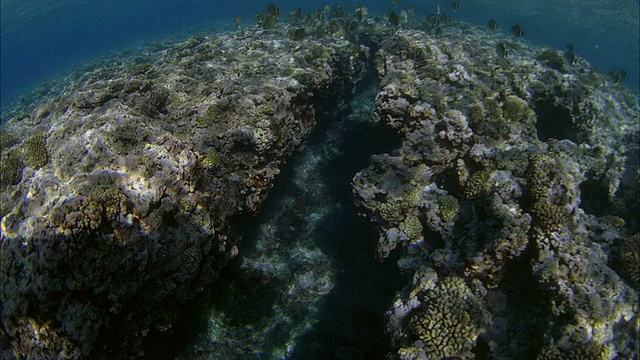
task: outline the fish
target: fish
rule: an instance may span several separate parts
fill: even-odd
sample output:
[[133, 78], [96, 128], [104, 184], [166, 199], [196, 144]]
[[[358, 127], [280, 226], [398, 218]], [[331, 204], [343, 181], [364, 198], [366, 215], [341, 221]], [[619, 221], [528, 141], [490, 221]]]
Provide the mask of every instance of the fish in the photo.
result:
[[358, 21], [362, 21], [362, 20], [368, 13], [368, 9], [365, 7], [360, 6], [362, 7], [357, 7], [355, 10], [355, 14]]
[[524, 32], [518, 24], [516, 24], [512, 26], [511, 30], [513, 35], [517, 37], [522, 37], [524, 36]]
[[438, 5], [436, 5], [436, 15], [440, 15], [440, 6]]
[[438, 18], [438, 23], [443, 24], [449, 24], [451, 22], [451, 18], [444, 14], [440, 14]]
[[572, 64], [575, 62], [576, 58], [573, 44], [569, 43], [567, 43], [566, 46], [566, 51], [564, 54], [566, 60], [571, 64]]
[[330, 33], [335, 34], [341, 31], [342, 29], [342, 28], [339, 21], [334, 19], [329, 24], [329, 29]]
[[617, 70], [612, 70], [608, 72], [609, 78], [615, 83], [613, 84], [618, 84], [624, 80], [627, 80], [629, 76], [627, 72], [624, 70], [621, 69]]
[[436, 38], [437, 36], [437, 38], [441, 37], [442, 33], [442, 27], [439, 26], [435, 29], [434, 34]]
[[429, 16], [428, 14], [426, 21], [427, 25], [432, 26], [436, 25], [438, 22], [438, 18], [436, 15], [430, 14]]
[[335, 5], [331, 12], [333, 17], [338, 18], [342, 18], [344, 15], [344, 11], [341, 5]]
[[398, 15], [394, 12], [389, 12], [388, 19], [389, 24], [393, 26], [398, 26], [399, 22], [399, 20]]
[[488, 22], [487, 27], [488, 29], [493, 30], [497, 29], [498, 25], [498, 24], [494, 19], [490, 19]]
[[234, 20], [234, 23], [236, 28], [241, 26], [241, 18], [240, 16], [236, 16]]
[[399, 0], [392, 0], [392, 5], [397, 8], [399, 4]]
[[306, 33], [304, 29], [305, 28], [295, 28], [291, 33], [291, 37], [290, 35], [291, 40], [298, 41], [305, 39]]
[[453, 5], [454, 12], [458, 12], [457, 11], [459, 7], [459, 4], [457, 0], [454, 0]]
[[499, 42], [496, 46], [496, 53], [498, 57], [499, 58], [503, 58], [507, 56], [508, 52], [505, 46], [502, 42]]
[[280, 9], [272, 3], [269, 3], [267, 6], [267, 13], [272, 16], [279, 16], [280, 14]]
[[402, 23], [407, 23], [408, 21], [408, 15], [407, 11], [403, 10], [401, 10], [400, 13], [400, 19]]
[[295, 20], [299, 20], [303, 18], [303, 12], [301, 8], [297, 8], [290, 12], [290, 17]]

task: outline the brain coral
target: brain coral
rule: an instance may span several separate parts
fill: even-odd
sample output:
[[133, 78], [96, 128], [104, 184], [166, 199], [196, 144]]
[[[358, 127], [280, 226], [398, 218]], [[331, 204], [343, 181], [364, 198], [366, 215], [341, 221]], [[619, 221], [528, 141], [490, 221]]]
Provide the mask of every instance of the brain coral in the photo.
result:
[[48, 161], [48, 154], [46, 148], [46, 133], [41, 132], [34, 135], [26, 141], [25, 148], [28, 160], [29, 165], [35, 168], [39, 168], [46, 165]]
[[481, 303], [477, 300], [462, 278], [456, 277], [449, 277], [439, 282], [437, 286], [426, 293], [422, 301], [422, 308], [415, 313], [410, 320], [410, 327], [415, 336], [422, 341], [424, 350], [430, 359], [438, 359], [451, 357], [472, 358], [471, 350], [477, 337], [483, 330], [483, 312]]

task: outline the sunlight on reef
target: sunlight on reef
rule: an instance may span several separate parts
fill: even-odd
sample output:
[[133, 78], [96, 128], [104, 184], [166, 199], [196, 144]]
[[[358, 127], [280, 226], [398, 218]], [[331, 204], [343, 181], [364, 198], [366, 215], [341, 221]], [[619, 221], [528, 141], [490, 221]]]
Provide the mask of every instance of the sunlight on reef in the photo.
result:
[[[440, 16], [430, 25], [404, 14], [352, 14], [337, 6], [282, 22], [280, 10], [271, 4], [258, 18], [258, 27], [171, 43], [91, 69], [39, 103], [23, 102], [2, 125], [0, 186], [3, 358], [103, 358], [144, 356], [142, 341], [164, 334], [172, 337], [174, 324], [206, 304], [250, 304], [228, 312], [212, 307], [209, 330], [225, 323], [246, 329], [238, 338], [227, 337], [233, 330], [217, 328], [199, 349], [216, 353], [222, 344], [235, 356], [293, 357], [324, 349], [327, 358], [389, 351], [388, 359], [449, 358], [572, 358], [606, 359], [638, 357], [638, 194], [638, 99], [621, 83], [598, 74], [579, 56], [525, 43], [522, 38], [475, 27]], [[366, 137], [337, 152], [332, 135], [313, 152], [294, 158], [327, 118], [336, 117], [361, 80], [378, 76], [373, 122], [401, 140], [396, 149], [382, 148], [330, 188], [314, 187], [330, 177], [314, 173], [314, 164], [326, 161], [340, 173]], [[301, 197], [289, 198], [278, 224], [261, 222], [252, 253], [232, 227], [243, 216], [258, 214], [288, 161], [296, 161], [293, 180]], [[323, 304], [365, 318], [385, 319], [373, 331], [386, 331], [389, 347], [365, 343], [362, 339], [334, 348], [323, 342], [336, 320], [321, 317]], [[357, 210], [380, 235], [376, 243], [331, 242], [317, 233], [342, 231], [340, 217], [355, 216]], [[283, 333], [271, 333], [284, 347], [265, 349], [269, 339], [255, 334], [267, 304], [287, 315]], [[349, 268], [374, 264], [374, 258], [409, 274], [411, 280], [381, 285], [382, 276], [357, 278]], [[379, 287], [402, 289], [380, 309], [369, 303], [363, 316], [356, 299]], [[340, 277], [353, 276], [364, 287], [351, 293], [349, 308], [330, 295], [339, 289]], [[207, 291], [225, 281], [225, 271], [242, 256], [239, 283], [228, 286], [225, 298]], [[355, 195], [356, 209], [337, 204], [311, 205], [313, 199], [331, 198], [336, 192], [342, 201]], [[302, 268], [291, 268], [287, 258], [295, 252]], [[251, 288], [253, 279], [267, 279], [267, 287]], [[345, 327], [340, 334], [359, 336]], [[370, 249], [367, 255], [353, 246]]]

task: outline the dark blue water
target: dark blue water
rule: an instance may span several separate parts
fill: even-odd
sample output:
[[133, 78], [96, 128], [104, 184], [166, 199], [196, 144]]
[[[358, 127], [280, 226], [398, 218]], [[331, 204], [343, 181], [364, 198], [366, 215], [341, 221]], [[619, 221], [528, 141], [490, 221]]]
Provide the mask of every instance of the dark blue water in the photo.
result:
[[[218, 27], [222, 21], [225, 28], [232, 28], [233, 19], [239, 14], [246, 26], [252, 26], [254, 14], [265, 7], [267, 1], [236, 0], [232, 1], [198, 0], [113, 0], [109, 1], [69, 0], [2, 0], [1, 5], [1, 100], [4, 105], [38, 83], [66, 71], [75, 65], [90, 61], [105, 54], [131, 47], [146, 41], [154, 41], [177, 36], [186, 36], [205, 27]], [[400, 0], [398, 9], [413, 8], [418, 18], [435, 11], [435, 5], [440, 5], [441, 11], [456, 19], [482, 26], [491, 18], [496, 19], [504, 32], [517, 22], [525, 31], [525, 39], [533, 43], [549, 45], [563, 50], [568, 41], [575, 45], [577, 54], [589, 60], [594, 67], [605, 73], [612, 69], [624, 68], [630, 76], [625, 84], [638, 93], [638, 2], [634, 0], [569, 1], [557, 2], [548, 1], [522, 2], [502, 0], [459, 0], [460, 8], [454, 13], [452, 6], [453, 0], [426, 0], [418, 1]], [[286, 13], [299, 6], [308, 11], [337, 3], [318, 0], [300, 1], [287, 0], [274, 2]], [[347, 11], [361, 5], [367, 6], [371, 13], [385, 13], [394, 8], [389, 0], [372, 2], [345, 1], [339, 2]]]

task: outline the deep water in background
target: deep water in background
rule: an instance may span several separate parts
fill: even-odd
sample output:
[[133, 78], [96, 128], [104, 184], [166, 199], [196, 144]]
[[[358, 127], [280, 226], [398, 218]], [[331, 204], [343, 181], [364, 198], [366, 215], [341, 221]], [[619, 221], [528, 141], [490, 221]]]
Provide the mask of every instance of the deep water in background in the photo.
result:
[[[223, 22], [222, 28], [231, 30], [234, 17], [240, 15], [245, 26], [253, 26], [255, 13], [265, 7], [267, 1], [239, 0], [230, 2], [203, 0], [172, 1], [168, 0], [124, 0], [101, 1], [75, 0], [34, 0], [30, 1], [4, 0], [0, 3], [1, 29], [1, 43], [0, 93], [3, 106], [39, 82], [99, 56], [133, 46], [143, 41], [156, 41], [181, 34], [185, 36], [202, 28], [210, 29]], [[553, 46], [563, 50], [566, 43], [573, 43], [577, 54], [587, 59], [596, 68], [605, 74], [612, 69], [625, 69], [629, 74], [626, 85], [638, 93], [639, 76], [638, 71], [639, 55], [638, 0], [587, 0], [519, 2], [508, 0], [459, 0], [460, 7], [455, 13], [452, 8], [453, 0], [420, 1], [416, 0], [400, 0], [398, 9], [413, 8], [420, 19], [440, 5], [442, 11], [456, 20], [462, 20], [483, 27], [490, 18], [495, 18], [503, 31], [509, 31], [511, 25], [518, 23], [524, 28], [526, 41]], [[286, 14], [292, 9], [300, 6], [307, 12], [327, 4], [332, 5], [337, 2], [314, 0], [304, 2], [288, 0], [275, 2]], [[371, 12], [384, 13], [394, 9], [390, 0], [365, 3]], [[338, 2], [349, 11], [363, 2], [351, 0]]]

